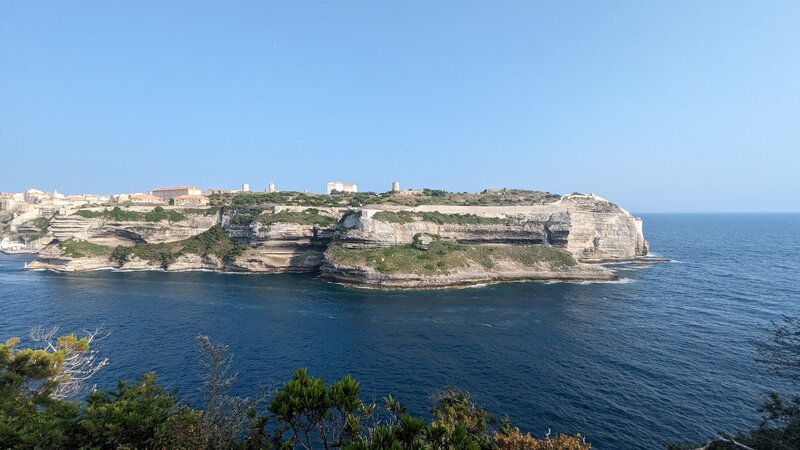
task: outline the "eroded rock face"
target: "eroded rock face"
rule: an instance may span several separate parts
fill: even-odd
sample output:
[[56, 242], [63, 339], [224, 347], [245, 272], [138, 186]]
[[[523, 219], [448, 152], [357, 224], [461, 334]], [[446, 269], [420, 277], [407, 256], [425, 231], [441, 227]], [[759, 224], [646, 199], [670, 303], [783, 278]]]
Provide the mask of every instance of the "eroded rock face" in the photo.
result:
[[348, 248], [358, 249], [384, 247], [411, 243], [416, 234], [438, 235], [444, 239], [467, 244], [545, 245], [565, 246], [568, 227], [562, 223], [553, 223], [531, 222], [514, 225], [488, 224], [440, 224], [423, 221], [399, 224], [386, 222], [367, 217], [359, 217], [352, 228], [340, 231], [337, 237]]
[[286, 272], [316, 272], [322, 263], [324, 252], [319, 250], [307, 249], [309, 250], [280, 253], [273, 251], [248, 251], [243, 255], [237, 257], [228, 266], [229, 270], [248, 272], [281, 273]]
[[178, 257], [166, 266], [164, 270], [171, 271], [210, 270], [224, 270], [226, 267], [224, 260], [216, 256], [210, 255], [185, 254]]
[[233, 270], [257, 272], [310, 272], [317, 271], [322, 262], [323, 255], [335, 232], [335, 226], [321, 227], [316, 224], [279, 223], [263, 224], [256, 221], [246, 224], [233, 224], [229, 215], [223, 215], [221, 221], [223, 226], [234, 241], [250, 248], [244, 254], [238, 257], [229, 265]]
[[[423, 289], [517, 280], [608, 280], [616, 278], [610, 270], [592, 263], [628, 260], [648, 254], [648, 245], [642, 233], [642, 222], [623, 209], [596, 196], [574, 195], [547, 203], [525, 206], [479, 206], [425, 205], [412, 208], [386, 205], [370, 206], [356, 210], [341, 219], [341, 209], [323, 212], [340, 220], [337, 224], [324, 227], [314, 224], [259, 221], [255, 211], [250, 218], [233, 220], [234, 211], [216, 216], [196, 215], [179, 222], [121, 222], [100, 218], [89, 219], [76, 215], [53, 217], [49, 235], [57, 241], [70, 239], [83, 240], [110, 247], [181, 241], [220, 224], [235, 243], [246, 247], [245, 251], [234, 258], [224, 260], [215, 256], [182, 254], [162, 267], [161, 262], [143, 260], [133, 257], [121, 264], [106, 257], [69, 258], [56, 244], [48, 246], [29, 267], [71, 271], [88, 270], [111, 267], [124, 270], [206, 270], [273, 273], [278, 272], [320, 272], [325, 279], [356, 285], [396, 289]], [[444, 275], [386, 274], [369, 267], [338, 264], [325, 258], [325, 252], [332, 241], [339, 241], [345, 249], [372, 249], [413, 243], [415, 236], [425, 236], [461, 244], [505, 246], [548, 246], [565, 250], [580, 263], [569, 267], [552, 267], [542, 264], [530, 267], [500, 260], [491, 270], [476, 264], [461, 268]], [[477, 216], [492, 219], [466, 223], [442, 223], [422, 219], [424, 213], [431, 212]], [[413, 214], [414, 219], [405, 224], [376, 219], [375, 215], [382, 210], [405, 211]]]
[[410, 273], [384, 273], [370, 267], [359, 265], [338, 264], [326, 259], [319, 270], [323, 279], [357, 287], [380, 289], [410, 289], [414, 290], [427, 289], [439, 289], [480, 284], [516, 281], [545, 281], [549, 280], [570, 281], [610, 281], [619, 279], [612, 271], [602, 266], [582, 263], [574, 266], [556, 268], [544, 263], [532, 268], [509, 261], [496, 261], [495, 266], [489, 269], [477, 264], [453, 270], [447, 274], [425, 275]]
[[28, 269], [35, 270], [50, 269], [64, 272], [85, 271], [112, 268], [116, 266], [109, 261], [107, 257], [92, 257], [72, 258], [66, 255], [62, 249], [56, 245], [51, 245], [39, 252], [37, 259], [31, 262], [27, 266]]
[[565, 249], [579, 261], [588, 262], [623, 261], [648, 254], [648, 248], [643, 236], [641, 220], [635, 218], [627, 211], [602, 199], [577, 197], [564, 199], [545, 205], [521, 206], [463, 206], [429, 205], [405, 209], [410, 212], [419, 213], [435, 211], [447, 214], [469, 214], [481, 217], [507, 220], [507, 224], [440, 224], [428, 221], [418, 220], [408, 223], [394, 223], [375, 219], [376, 209], [364, 209], [347, 217], [340, 228], [337, 237], [346, 248], [357, 249], [385, 247], [412, 243], [414, 235], [421, 234], [440, 235], [443, 239], [465, 244], [492, 245], [546, 245]]
[[609, 203], [582, 199], [580, 200], [565, 200], [570, 216], [570, 226], [569, 237], [565, 248], [580, 261], [589, 262], [621, 261], [630, 260], [638, 256], [645, 256], [648, 252], [648, 245], [645, 240], [642, 231], [642, 222], [620, 207]]
[[193, 216], [178, 222], [115, 221], [104, 218], [85, 218], [79, 215], [57, 215], [51, 220], [49, 230], [54, 238], [61, 241], [69, 239], [87, 240], [97, 244], [110, 246], [125, 245], [132, 245], [138, 243], [160, 243], [181, 240], [202, 233], [216, 224], [217, 219], [213, 216]]

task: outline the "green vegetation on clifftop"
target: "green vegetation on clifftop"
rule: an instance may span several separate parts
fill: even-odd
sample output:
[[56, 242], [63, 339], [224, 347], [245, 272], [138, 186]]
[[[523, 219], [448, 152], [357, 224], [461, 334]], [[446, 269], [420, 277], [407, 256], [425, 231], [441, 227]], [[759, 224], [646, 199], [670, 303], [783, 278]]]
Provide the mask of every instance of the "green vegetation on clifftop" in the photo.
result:
[[457, 193], [434, 189], [424, 189], [416, 195], [398, 194], [389, 192], [379, 193], [370, 192], [321, 194], [294, 192], [259, 193], [255, 192], [214, 194], [208, 197], [212, 205], [223, 206], [287, 205], [317, 207], [355, 207], [373, 204], [392, 204], [409, 206], [428, 205], [496, 206], [507, 205], [537, 205], [550, 203], [559, 200], [560, 196], [545, 192], [511, 189], [507, 189], [474, 193]]
[[555, 268], [569, 267], [578, 264], [567, 251], [545, 246], [507, 246], [467, 245], [435, 240], [424, 246], [418, 242], [411, 244], [376, 249], [360, 250], [345, 249], [340, 243], [333, 243], [326, 252], [326, 257], [334, 263], [349, 265], [365, 265], [384, 273], [410, 273], [422, 275], [446, 275], [452, 270], [477, 264], [487, 269], [493, 268], [498, 260], [508, 260], [530, 267], [544, 262]]
[[315, 208], [310, 208], [300, 211], [283, 210], [277, 213], [265, 212], [259, 207], [250, 207], [248, 208], [237, 208], [230, 218], [231, 224], [235, 225], [244, 226], [249, 225], [255, 222], [265, 225], [277, 223], [288, 223], [306, 225], [310, 225], [317, 224], [322, 227], [328, 227], [337, 223], [337, 218], [326, 214]]
[[479, 225], [509, 225], [517, 223], [517, 221], [505, 218], [489, 217], [483, 217], [472, 214], [447, 214], [436, 211], [426, 212], [400, 211], [381, 211], [373, 214], [374, 219], [386, 222], [402, 224], [405, 223], [411, 223], [418, 220], [440, 224]]
[[317, 224], [322, 227], [327, 227], [337, 223], [337, 218], [321, 213], [318, 209], [310, 208], [300, 212], [285, 210], [272, 214], [264, 214], [257, 217], [257, 221], [262, 224], [283, 223], [290, 223], [310, 225]]
[[177, 222], [186, 219], [185, 215], [175, 210], [165, 210], [162, 206], [157, 206], [152, 211], [145, 213], [134, 211], [124, 210], [119, 207], [115, 207], [111, 210], [96, 211], [84, 210], [78, 210], [76, 214], [85, 218], [104, 218], [115, 221], [136, 221], [159, 222], [163, 220], [167, 220], [171, 222]]
[[340, 193], [328, 195], [310, 193], [290, 192], [260, 193], [252, 192], [250, 193], [238, 193], [212, 194], [209, 198], [211, 204], [217, 206], [236, 206], [247, 207], [251, 206], [282, 205], [316, 207], [341, 207], [360, 206], [366, 204], [379, 203], [390, 196], [389, 194], [361, 193]]

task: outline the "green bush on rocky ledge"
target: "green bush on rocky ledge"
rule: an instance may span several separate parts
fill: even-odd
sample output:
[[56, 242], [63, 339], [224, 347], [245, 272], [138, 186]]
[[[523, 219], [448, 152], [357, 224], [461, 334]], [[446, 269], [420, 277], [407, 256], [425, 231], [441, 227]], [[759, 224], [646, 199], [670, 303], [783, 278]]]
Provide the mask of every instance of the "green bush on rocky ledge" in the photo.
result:
[[95, 257], [109, 256], [113, 251], [110, 247], [82, 240], [69, 239], [64, 241], [59, 242], [58, 246], [63, 250], [64, 254], [72, 258]]
[[303, 211], [293, 211], [285, 210], [272, 214], [264, 214], [257, 216], [256, 220], [261, 224], [284, 223], [289, 223], [309, 225], [317, 224], [322, 227], [326, 227], [331, 226], [337, 223], [337, 218], [324, 214], [316, 208], [310, 208]]
[[424, 247], [415, 239], [416, 243], [384, 248], [361, 250], [346, 249], [339, 242], [330, 245], [325, 255], [334, 263], [349, 264], [362, 264], [384, 273], [410, 273], [422, 275], [444, 275], [455, 269], [462, 268], [476, 264], [488, 269], [494, 268], [496, 260], [509, 260], [530, 267], [543, 263], [549, 264], [555, 268], [575, 266], [577, 262], [569, 253], [563, 250], [545, 246], [499, 246], [458, 244], [435, 239]]
[[153, 244], [136, 244], [132, 246], [117, 246], [110, 255], [111, 260], [123, 264], [134, 256], [140, 259], [158, 263], [164, 268], [181, 255], [192, 254], [203, 256], [217, 256], [225, 260], [230, 260], [242, 254], [245, 248], [233, 242], [230, 237], [221, 226], [215, 225], [206, 231], [186, 239], [174, 242]]
[[163, 220], [168, 220], [171, 222], [178, 222], [186, 219], [186, 215], [174, 210], [166, 210], [160, 206], [156, 206], [154, 209], [146, 213], [137, 212], [137, 211], [124, 210], [119, 207], [115, 207], [110, 210], [97, 211], [85, 210], [79, 210], [75, 213], [84, 218], [104, 218], [115, 221], [136, 221], [159, 222]]

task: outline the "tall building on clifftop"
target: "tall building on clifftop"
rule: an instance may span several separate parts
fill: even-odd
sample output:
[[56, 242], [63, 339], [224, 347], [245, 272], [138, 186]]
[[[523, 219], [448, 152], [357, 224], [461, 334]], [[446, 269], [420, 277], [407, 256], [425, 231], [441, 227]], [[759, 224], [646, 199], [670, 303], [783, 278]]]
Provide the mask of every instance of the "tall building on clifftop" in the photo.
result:
[[343, 183], [340, 181], [333, 181], [327, 183], [327, 193], [330, 194], [335, 191], [340, 192], [357, 193], [357, 184], [351, 184]]

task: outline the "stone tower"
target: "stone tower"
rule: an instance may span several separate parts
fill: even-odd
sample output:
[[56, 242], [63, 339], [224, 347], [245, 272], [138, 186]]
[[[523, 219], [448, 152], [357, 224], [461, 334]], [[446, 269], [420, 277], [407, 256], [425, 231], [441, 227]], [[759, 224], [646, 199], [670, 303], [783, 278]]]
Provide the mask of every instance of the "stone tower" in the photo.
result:
[[392, 184], [392, 188], [391, 191], [394, 192], [399, 192], [400, 190], [400, 185], [398, 181], [394, 181]]
[[277, 192], [276, 186], [275, 186], [274, 182], [270, 182], [268, 185], [267, 191], [268, 193], [272, 193]]

